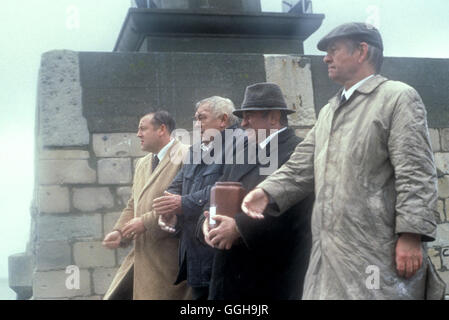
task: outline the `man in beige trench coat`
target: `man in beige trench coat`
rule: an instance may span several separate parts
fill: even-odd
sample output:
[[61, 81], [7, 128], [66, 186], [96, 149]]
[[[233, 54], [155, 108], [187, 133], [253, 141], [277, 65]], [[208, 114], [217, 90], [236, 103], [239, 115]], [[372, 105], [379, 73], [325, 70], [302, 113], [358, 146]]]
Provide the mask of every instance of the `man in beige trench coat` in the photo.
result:
[[182, 160], [188, 150], [188, 146], [184, 145], [169, 136], [176, 125], [171, 115], [164, 111], [158, 111], [144, 116], [140, 121], [137, 135], [141, 142], [141, 149], [150, 153], [138, 161], [136, 167], [131, 197], [112, 231], [106, 235], [103, 243], [107, 248], [114, 249], [122, 245], [130, 244], [134, 239], [134, 248], [123, 261], [103, 299], [156, 299], [160, 300], [171, 299], [190, 299], [190, 291], [187, 287], [185, 282], [178, 285], [173, 285], [178, 271], [178, 239], [172, 235], [160, 229], [158, 225], [158, 217], [152, 209], [153, 199], [161, 196], [175, 176], [182, 165]]
[[312, 250], [304, 287], [303, 299], [408, 299], [443, 298], [444, 286], [426, 256], [425, 242], [434, 240], [436, 235], [435, 208], [437, 197], [437, 176], [426, 121], [426, 110], [418, 93], [410, 86], [378, 75], [383, 60], [383, 43], [378, 29], [363, 23], [347, 23], [334, 29], [318, 43], [318, 49], [328, 52], [323, 60], [328, 66], [328, 77], [344, 87], [321, 110], [315, 126], [283, 166], [246, 196], [242, 205], [243, 211], [254, 218], [263, 218], [263, 212], [274, 215], [282, 213], [314, 189], [316, 196], [312, 218]]

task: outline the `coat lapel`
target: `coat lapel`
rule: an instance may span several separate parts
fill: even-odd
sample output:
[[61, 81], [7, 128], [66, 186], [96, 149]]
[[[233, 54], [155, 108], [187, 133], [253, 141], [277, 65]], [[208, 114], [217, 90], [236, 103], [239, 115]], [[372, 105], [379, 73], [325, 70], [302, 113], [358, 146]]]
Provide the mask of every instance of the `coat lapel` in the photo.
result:
[[[364, 83], [357, 89], [355, 91], [352, 95], [349, 100], [348, 99], [345, 103], [341, 104], [344, 105], [352, 101], [357, 96], [359, 95], [355, 92], [357, 92], [360, 94], [368, 95], [373, 92], [376, 88], [389, 79], [379, 75], [375, 75], [375, 76], [369, 79]], [[335, 112], [340, 106], [340, 99], [343, 91], [342, 87], [337, 93], [337, 94], [330, 99], [329, 102], [333, 111]]]
[[[234, 165], [231, 171], [229, 176], [229, 180], [234, 181], [240, 181], [244, 176], [248, 174], [253, 170], [258, 168], [262, 165], [259, 162], [258, 156], [256, 156], [256, 164], [249, 164], [247, 163], [239, 165]], [[267, 152], [265, 157], [270, 157], [271, 153], [278, 152], [278, 146], [283, 143], [287, 140], [289, 136], [294, 134], [292, 128], [286, 128], [288, 129], [278, 134], [277, 139], [278, 142], [277, 145], [273, 145], [271, 142], [266, 145], [266, 150], [259, 150], [256, 152]], [[247, 157], [247, 148], [245, 151], [245, 157]], [[259, 148], [259, 146], [256, 147]]]
[[228, 179], [226, 180], [233, 181], [240, 181], [242, 178], [244, 176], [254, 169], [258, 167], [258, 165], [256, 164], [242, 164], [240, 165], [234, 165], [232, 169]]
[[151, 166], [151, 162], [152, 156], [148, 157], [148, 161], [144, 163], [142, 168], [145, 172], [146, 182], [139, 195], [137, 201], [141, 201], [140, 200], [145, 192], [153, 183], [160, 175], [162, 171], [163, 173], [164, 168], [168, 166], [170, 164], [171, 160], [171, 156], [170, 156], [173, 149], [177, 147], [177, 145], [179, 142], [175, 140], [175, 141], [172, 146], [168, 149], [166, 154], [162, 161], [159, 163], [154, 172], [152, 170]]

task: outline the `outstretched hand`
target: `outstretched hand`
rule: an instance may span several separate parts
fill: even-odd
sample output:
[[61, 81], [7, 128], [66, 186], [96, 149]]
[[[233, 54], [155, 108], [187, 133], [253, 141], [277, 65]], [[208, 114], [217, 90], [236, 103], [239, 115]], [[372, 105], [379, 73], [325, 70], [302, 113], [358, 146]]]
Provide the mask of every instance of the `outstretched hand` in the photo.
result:
[[153, 209], [157, 215], [167, 215], [182, 214], [182, 197], [176, 194], [172, 194], [166, 191], [165, 191], [163, 196], [154, 199], [153, 204]]
[[159, 215], [158, 222], [159, 227], [164, 231], [171, 233], [175, 233], [176, 232], [177, 216], [175, 215]]
[[264, 219], [263, 213], [269, 202], [268, 196], [262, 188], [256, 188], [247, 194], [243, 200], [241, 208], [244, 213], [250, 217], [256, 219]]
[[115, 230], [106, 235], [102, 243], [102, 245], [109, 249], [115, 249], [119, 247], [122, 239], [121, 233], [119, 231]]

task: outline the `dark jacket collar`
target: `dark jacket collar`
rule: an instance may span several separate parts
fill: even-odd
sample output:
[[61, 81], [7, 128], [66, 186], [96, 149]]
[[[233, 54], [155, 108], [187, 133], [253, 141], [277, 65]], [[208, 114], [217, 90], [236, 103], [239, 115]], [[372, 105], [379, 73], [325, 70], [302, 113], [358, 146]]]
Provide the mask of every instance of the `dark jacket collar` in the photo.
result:
[[[270, 156], [272, 152], [278, 152], [279, 146], [285, 143], [289, 139], [293, 136], [295, 136], [295, 133], [293, 129], [287, 126], [287, 129], [279, 133], [277, 139], [277, 144], [272, 144], [273, 139], [269, 142], [265, 148], [267, 150], [260, 150], [258, 145], [256, 151], [259, 152], [266, 152], [266, 156]], [[240, 181], [242, 178], [244, 176], [253, 170], [260, 167], [260, 163], [258, 163], [258, 158], [256, 158], [256, 163], [247, 163], [247, 148], [245, 151], [245, 163], [235, 166], [235, 167], [230, 177], [229, 177], [231, 181]]]
[[[279, 145], [284, 143], [293, 136], [295, 135], [295, 133], [293, 129], [289, 127], [286, 127], [288, 128], [281, 132], [277, 135], [277, 144]], [[277, 147], [273, 149], [273, 147], [271, 143], [274, 140], [271, 140], [267, 145], [265, 148], [269, 148], [269, 152], [273, 152], [273, 151], [277, 150]]]

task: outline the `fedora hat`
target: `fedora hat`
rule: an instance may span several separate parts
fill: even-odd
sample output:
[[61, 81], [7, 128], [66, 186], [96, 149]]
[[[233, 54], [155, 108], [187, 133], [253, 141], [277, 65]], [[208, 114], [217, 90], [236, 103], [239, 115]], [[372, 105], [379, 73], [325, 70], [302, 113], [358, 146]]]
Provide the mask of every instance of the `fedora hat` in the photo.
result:
[[279, 110], [289, 114], [296, 112], [288, 108], [280, 88], [277, 84], [264, 82], [266, 83], [258, 83], [251, 85], [246, 88], [243, 102], [240, 109], [233, 111], [233, 114], [240, 118], [244, 117], [243, 116], [243, 112], [248, 111]]

